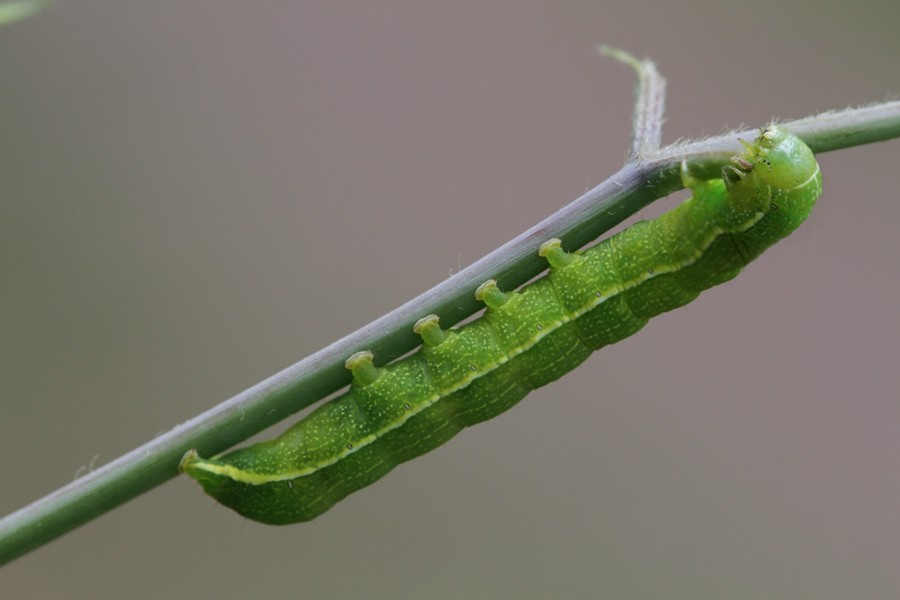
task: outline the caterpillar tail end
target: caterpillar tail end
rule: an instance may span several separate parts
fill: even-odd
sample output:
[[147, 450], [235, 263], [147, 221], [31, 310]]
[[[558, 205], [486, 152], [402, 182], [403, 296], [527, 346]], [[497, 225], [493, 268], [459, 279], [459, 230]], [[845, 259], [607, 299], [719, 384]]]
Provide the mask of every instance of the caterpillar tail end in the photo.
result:
[[199, 456], [196, 449], [190, 449], [184, 454], [179, 463], [178, 468], [179, 472], [183, 473], [187, 473], [191, 463], [199, 460]]
[[179, 463], [178, 468], [179, 472], [184, 473], [199, 483], [208, 491], [207, 486], [213, 483], [211, 474], [200, 466], [207, 462], [200, 457], [196, 449], [190, 449], [184, 454]]
[[185, 453], [180, 461], [178, 466], [179, 472], [186, 474], [198, 482], [209, 492], [210, 486], [214, 485], [217, 475], [204, 468], [204, 464], [209, 466], [210, 462], [200, 457], [196, 449], [191, 449]]
[[179, 464], [179, 470], [198, 482], [209, 497], [246, 518], [268, 525], [284, 525], [308, 521], [323, 513], [346, 494], [330, 495], [321, 493], [321, 481], [316, 489], [310, 490], [309, 482], [303, 482], [304, 478], [270, 481], [266, 483], [254, 482], [254, 473], [243, 470], [223, 460], [201, 458], [194, 448], [185, 453]]
[[228, 469], [226, 465], [221, 465], [214, 461], [207, 460], [200, 457], [196, 449], [190, 449], [183, 456], [179, 463], [178, 469], [199, 483], [206, 493], [218, 501], [233, 508], [228, 500], [228, 491], [233, 481], [222, 471]]

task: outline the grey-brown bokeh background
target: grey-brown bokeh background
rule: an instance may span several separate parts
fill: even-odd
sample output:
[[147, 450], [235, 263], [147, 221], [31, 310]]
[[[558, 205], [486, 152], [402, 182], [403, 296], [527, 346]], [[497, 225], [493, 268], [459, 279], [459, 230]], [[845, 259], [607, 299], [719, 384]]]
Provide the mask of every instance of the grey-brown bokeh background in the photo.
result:
[[[0, 30], [0, 112], [3, 172], [0, 205], [0, 513], [7, 513], [119, 455], [381, 315], [511, 238], [620, 168], [629, 142], [633, 73], [593, 52], [600, 41], [654, 58], [670, 84], [665, 142], [892, 97], [900, 90], [900, 6], [893, 0], [833, 6], [822, 2], [647, 3], [557, 2], [80, 2], [63, 2], [34, 20]], [[217, 506], [182, 476], [1, 570], [3, 598], [549, 598], [892, 598], [900, 595], [900, 379], [898, 141], [821, 155], [827, 191], [809, 223], [735, 280], [595, 357], [565, 379], [535, 393], [515, 409], [396, 471], [310, 524], [281, 528], [261, 527]]]

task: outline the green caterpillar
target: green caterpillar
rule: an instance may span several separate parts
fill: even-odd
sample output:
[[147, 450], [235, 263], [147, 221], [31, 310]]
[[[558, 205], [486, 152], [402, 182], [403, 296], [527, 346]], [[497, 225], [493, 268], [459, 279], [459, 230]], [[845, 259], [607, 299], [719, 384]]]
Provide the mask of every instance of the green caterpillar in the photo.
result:
[[651, 317], [691, 302], [702, 291], [731, 279], [750, 261], [805, 221], [821, 191], [821, 174], [812, 152], [800, 139], [777, 126], [769, 126], [723, 169], [721, 179], [697, 181], [682, 167], [682, 178], [694, 196], [655, 220], [638, 223], [583, 252], [565, 253], [556, 239], [543, 243], [538, 253], [549, 261], [549, 274], [517, 291], [502, 292], [492, 279], [479, 286], [475, 296], [487, 306], [484, 316], [456, 329], [442, 330], [433, 314], [420, 319], [413, 328], [424, 340], [420, 351], [384, 368], [375, 367], [371, 352], [357, 352], [345, 362], [354, 377], [349, 391], [319, 408], [278, 437], [207, 461], [191, 450], [182, 458], [181, 469], [199, 482], [209, 495], [246, 517], [269, 524], [285, 524], [311, 520], [349, 494], [376, 481], [398, 465], [440, 446], [466, 427], [491, 418], [512, 407], [531, 390], [550, 383], [578, 366], [595, 350], [636, 333]]

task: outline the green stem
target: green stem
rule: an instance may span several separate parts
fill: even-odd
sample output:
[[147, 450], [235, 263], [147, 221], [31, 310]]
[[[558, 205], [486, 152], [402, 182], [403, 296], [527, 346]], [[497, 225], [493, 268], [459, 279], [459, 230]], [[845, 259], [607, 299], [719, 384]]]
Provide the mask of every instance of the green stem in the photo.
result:
[[[541, 242], [554, 237], [565, 239], [567, 248], [580, 248], [654, 200], [680, 188], [679, 167], [683, 159], [690, 161], [693, 173], [714, 175], [738, 146], [738, 139], [752, 140], [756, 131], [742, 131], [707, 139], [665, 147], [648, 156], [642, 152], [611, 177], [569, 205], [449, 279], [365, 327], [91, 473], [0, 520], [0, 564], [6, 563], [178, 475], [177, 465], [184, 452], [194, 447], [204, 456], [217, 454], [348, 384], [350, 376], [343, 363], [346, 358], [363, 347], [370, 349], [385, 362], [403, 354], [420, 344], [411, 327], [420, 316], [434, 312], [446, 326], [460, 321], [480, 309], [472, 294], [475, 287], [491, 277], [498, 280], [502, 289], [514, 289], [546, 268], [536, 251]], [[816, 153], [900, 137], [900, 100], [854, 109], [833, 112], [782, 124], [805, 140]]]

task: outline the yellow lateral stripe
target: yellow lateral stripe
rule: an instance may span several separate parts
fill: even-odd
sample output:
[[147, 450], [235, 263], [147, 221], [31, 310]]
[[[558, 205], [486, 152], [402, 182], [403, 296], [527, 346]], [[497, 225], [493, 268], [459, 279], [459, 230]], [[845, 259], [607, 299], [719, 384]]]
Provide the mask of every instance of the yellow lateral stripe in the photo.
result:
[[[694, 255], [679, 263], [653, 267], [653, 273], [647, 273], [624, 284], [617, 285], [605, 290], [598, 290], [601, 296], [595, 296], [581, 308], [563, 316], [560, 320], [544, 328], [533, 337], [528, 344], [522, 345], [480, 371], [473, 372], [457, 385], [437, 393], [405, 413], [399, 419], [380, 429], [360, 439], [349, 441], [351, 448], [347, 448], [325, 461], [301, 469], [274, 474], [264, 474], [240, 469], [232, 465], [212, 462], [196, 457], [190, 457], [184, 462], [192, 467], [229, 478], [236, 481], [253, 485], [262, 485], [267, 483], [290, 480], [305, 476], [332, 465], [353, 453], [369, 445], [389, 432], [402, 426], [411, 418], [433, 405], [440, 400], [470, 385], [472, 381], [488, 374], [515, 357], [531, 349], [544, 337], [557, 330], [565, 324], [575, 320], [605, 302], [657, 276], [677, 271], [693, 264], [699, 260], [717, 238], [726, 232], [720, 227], [715, 227], [700, 249]], [[767, 213], [759, 212], [740, 227], [735, 229], [736, 232], [745, 231], [757, 223]], [[800, 186], [810, 182], [811, 178]]]

